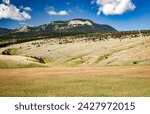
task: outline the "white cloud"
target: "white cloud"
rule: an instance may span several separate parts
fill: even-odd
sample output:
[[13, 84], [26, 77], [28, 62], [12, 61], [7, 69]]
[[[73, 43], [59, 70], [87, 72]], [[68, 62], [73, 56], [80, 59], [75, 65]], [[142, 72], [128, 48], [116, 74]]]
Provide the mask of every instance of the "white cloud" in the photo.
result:
[[33, 10], [29, 7], [25, 7], [24, 10], [28, 11], [32, 11]]
[[22, 9], [26, 11], [31, 11], [33, 10], [29, 7], [20, 6], [20, 9]]
[[4, 2], [2, 3], [9, 4], [10, 4], [10, 0], [1, 0]]
[[70, 5], [70, 3], [65, 3], [68, 5]]
[[21, 13], [20, 9], [18, 9], [15, 5], [11, 4], [10, 5], [10, 0], [3, 0], [3, 2], [4, 3], [0, 4], [0, 19], [5, 18], [14, 20], [23, 21], [21, 20], [31, 19], [31, 17], [26, 11], [22, 11]]
[[53, 10], [49, 11], [46, 12], [50, 15], [53, 15], [64, 16], [69, 14], [69, 12], [65, 10], [64, 10], [57, 12]]
[[96, 1], [95, 2], [99, 7], [97, 14], [98, 15], [102, 14], [101, 13], [101, 12], [105, 15], [120, 15], [128, 11], [131, 11], [135, 9], [136, 7], [131, 1], [131, 0], [92, 0], [93, 1], [90, 3], [94, 3], [94, 1]]

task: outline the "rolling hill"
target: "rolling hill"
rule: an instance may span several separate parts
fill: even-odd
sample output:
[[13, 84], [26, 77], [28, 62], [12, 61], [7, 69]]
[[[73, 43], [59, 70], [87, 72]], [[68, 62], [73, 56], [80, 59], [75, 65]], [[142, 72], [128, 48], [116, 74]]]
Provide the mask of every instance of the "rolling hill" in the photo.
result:
[[0, 35], [5, 34], [7, 34], [12, 33], [12, 29], [2, 28], [0, 28]]

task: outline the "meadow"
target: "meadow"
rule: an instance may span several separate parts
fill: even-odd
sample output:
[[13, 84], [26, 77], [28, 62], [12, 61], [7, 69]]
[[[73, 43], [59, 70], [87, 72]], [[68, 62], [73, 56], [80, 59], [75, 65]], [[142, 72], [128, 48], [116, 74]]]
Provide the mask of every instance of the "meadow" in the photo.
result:
[[50, 97], [58, 96], [65, 97], [63, 96], [82, 97], [112, 97], [110, 96], [117, 97], [133, 97], [150, 96], [150, 66], [114, 66], [110, 67], [106, 66], [108, 67], [59, 67], [37, 68], [24, 68], [4, 69], [0, 69], [0, 96], [2, 97], [6, 97], [10, 96], [14, 97], [18, 96], [23, 97], [27, 97], [47, 96], [45, 97], [52, 96]]
[[[150, 36], [146, 33], [142, 35], [136, 34], [129, 34], [131, 32], [127, 32], [128, 34], [118, 33], [108, 34], [104, 35], [100, 33], [87, 35], [68, 36], [60, 38], [56, 38], [44, 39], [37, 40], [14, 44], [3, 47], [0, 48], [0, 96], [7, 97], [16, 97], [18, 96], [23, 97], [32, 96], [30, 97], [45, 96], [54, 96], [69, 97], [73, 96], [80, 97], [120, 97], [135, 97], [150, 96]], [[106, 38], [103, 36], [107, 36]]]

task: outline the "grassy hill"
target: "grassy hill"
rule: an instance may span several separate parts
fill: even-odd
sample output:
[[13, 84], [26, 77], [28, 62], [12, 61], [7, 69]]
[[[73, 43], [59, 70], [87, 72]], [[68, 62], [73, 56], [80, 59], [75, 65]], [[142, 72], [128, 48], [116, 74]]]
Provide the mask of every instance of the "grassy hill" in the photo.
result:
[[41, 35], [41, 37], [29, 37], [23, 36], [22, 32], [18, 37], [14, 36], [14, 39], [6, 37], [3, 41], [9, 41], [0, 43], [7, 44], [11, 43], [11, 45], [6, 45], [0, 48], [0, 96], [7, 96], [24, 97], [30, 96], [35, 97], [40, 96], [60, 96], [64, 97], [66, 96], [87, 97], [91, 96], [96, 98], [96, 96], [101, 97], [115, 96], [120, 97], [124, 96], [127, 97], [146, 97], [150, 96], [150, 82], [150, 40], [150, 36], [149, 31], [131, 31], [127, 32], [120, 32], [94, 33], [73, 35], [52, 37], [45, 37]]
[[43, 64], [47, 66], [55, 65], [70, 66], [104, 66], [129, 65], [149, 65], [150, 63], [150, 57], [149, 53], [150, 47], [149, 48], [150, 43], [150, 39], [149, 32], [145, 31], [141, 31], [141, 36], [138, 32], [134, 31], [136, 32], [130, 32], [108, 33], [96, 33], [84, 34], [72, 36], [68, 36], [52, 38], [49, 38], [25, 42], [23, 43], [14, 44], [6, 47], [0, 48], [0, 53], [4, 55], [11, 55], [15, 56], [16, 55], [34, 58], [35, 59], [41, 64]]

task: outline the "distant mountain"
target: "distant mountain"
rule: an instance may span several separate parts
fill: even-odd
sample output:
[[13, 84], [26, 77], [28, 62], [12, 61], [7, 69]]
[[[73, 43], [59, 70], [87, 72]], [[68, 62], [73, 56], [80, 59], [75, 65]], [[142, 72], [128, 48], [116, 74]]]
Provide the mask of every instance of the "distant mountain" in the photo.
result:
[[89, 32], [102, 32], [117, 31], [117, 30], [110, 26], [109, 25], [97, 24], [90, 20], [86, 19], [72, 19], [74, 20], [64, 21], [54, 21], [48, 24], [46, 24], [38, 26], [33, 27], [29, 26], [25, 26], [21, 28], [12, 30], [8, 29], [0, 28], [0, 34], [14, 33], [23, 32], [27, 32], [40, 33], [44, 33], [61, 32], [86, 32], [84, 33]]
[[41, 33], [45, 32], [43, 33], [58, 32], [93, 32], [108, 31], [115, 31], [117, 30], [112, 27], [108, 25], [104, 25], [98, 24], [95, 23], [90, 20], [84, 19], [72, 19], [74, 20], [64, 21], [54, 21], [48, 24], [41, 25], [36, 27], [25, 26], [22, 28], [18, 29], [17, 33], [18, 32], [43, 32]]
[[12, 29], [0, 28], [0, 35], [5, 34], [7, 34], [12, 32]]

